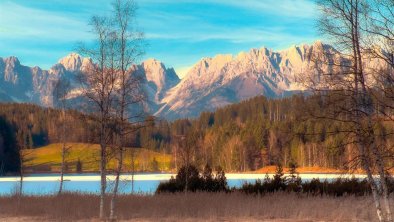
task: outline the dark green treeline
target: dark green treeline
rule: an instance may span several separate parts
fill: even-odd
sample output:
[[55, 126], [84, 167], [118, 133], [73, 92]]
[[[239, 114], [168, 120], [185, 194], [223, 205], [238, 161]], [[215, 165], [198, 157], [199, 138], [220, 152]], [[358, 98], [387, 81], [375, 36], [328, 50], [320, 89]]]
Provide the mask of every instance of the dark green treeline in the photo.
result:
[[[202, 169], [207, 163], [213, 167], [220, 166], [227, 172], [254, 170], [269, 165], [280, 164], [284, 166], [295, 164], [299, 167], [325, 167], [346, 169], [357, 156], [357, 150], [351, 143], [347, 143], [348, 135], [342, 132], [346, 123], [338, 122], [323, 118], [310, 118], [315, 114], [322, 114], [328, 110], [322, 97], [297, 95], [287, 98], [271, 100], [261, 96], [221, 108], [213, 112], [205, 112], [195, 119], [180, 119], [173, 122], [147, 117], [144, 126], [127, 137], [127, 146], [142, 147], [165, 153], [172, 153], [174, 157], [174, 167], [184, 164], [186, 154], [192, 162]], [[60, 141], [61, 130], [59, 126], [62, 122], [60, 110], [27, 104], [1, 104], [0, 109], [0, 115], [12, 126], [17, 144], [23, 149], [33, 148]], [[84, 115], [79, 112], [70, 110], [67, 114], [67, 141], [72, 142], [97, 143], [98, 139], [94, 117]], [[377, 125], [378, 139], [384, 143], [389, 143], [393, 142], [390, 136], [391, 125]], [[180, 145], [179, 140], [180, 135], [185, 137], [184, 145]]]

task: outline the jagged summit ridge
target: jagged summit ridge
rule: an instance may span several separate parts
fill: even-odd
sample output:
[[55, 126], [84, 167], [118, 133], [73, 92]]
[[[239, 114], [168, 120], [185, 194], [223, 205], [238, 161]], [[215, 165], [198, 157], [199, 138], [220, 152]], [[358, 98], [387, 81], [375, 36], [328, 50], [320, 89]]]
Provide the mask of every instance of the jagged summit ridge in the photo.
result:
[[[0, 58], [0, 101], [13, 102], [31, 102], [45, 106], [54, 106], [53, 92], [54, 88], [54, 83], [61, 78], [67, 78], [72, 85], [71, 91], [78, 92], [78, 81], [76, 78], [79, 73], [85, 71], [94, 64], [90, 58], [86, 58], [76, 53], [72, 53], [60, 59], [48, 70], [44, 70], [37, 66], [31, 67], [21, 65], [18, 58], [13, 56], [5, 58]], [[157, 60], [151, 59], [136, 66], [129, 71], [136, 70], [143, 76], [147, 86], [148, 96], [147, 100], [158, 104], [166, 91], [176, 85], [180, 81], [173, 68], [166, 68], [164, 64]], [[146, 109], [152, 111], [152, 108]], [[155, 107], [157, 105], [150, 105]], [[73, 95], [74, 97], [79, 95]]]
[[[285, 50], [275, 51], [264, 47], [242, 52], [235, 55], [227, 54], [220, 54], [210, 58], [203, 58], [192, 67], [181, 81], [174, 69], [166, 67], [163, 63], [155, 59], [149, 59], [138, 65], [133, 66], [130, 71], [137, 72], [143, 78], [146, 95], [144, 109], [157, 116], [169, 119], [175, 119], [183, 117], [194, 117], [203, 111], [211, 111], [219, 107], [238, 102], [259, 95], [263, 95], [273, 98], [289, 95], [293, 91], [303, 90], [302, 86], [298, 83], [298, 79], [304, 75], [314, 72], [316, 67], [312, 59], [317, 55], [327, 58], [338, 56], [338, 52], [331, 46], [318, 41], [310, 45], [304, 44], [291, 47]], [[71, 53], [63, 58], [49, 70], [43, 70], [38, 67], [31, 68], [20, 64], [16, 57], [0, 59], [0, 101], [32, 102], [46, 106], [53, 106], [53, 82], [64, 76], [71, 79], [75, 78], [76, 74], [93, 64], [91, 59], [83, 57], [75, 53]], [[325, 70], [334, 68], [322, 64], [321, 69]], [[74, 87], [73, 92], [79, 92]]]
[[91, 59], [89, 58], [82, 57], [82, 56], [76, 53], [72, 53], [64, 57], [58, 61], [58, 64], [61, 64], [67, 71], [74, 72], [84, 70], [82, 69], [93, 64]]
[[265, 47], [258, 49], [252, 49], [247, 52], [241, 52], [234, 56], [226, 54], [222, 55], [218, 55], [212, 58], [203, 58], [191, 69], [177, 86], [169, 91], [163, 100], [166, 104], [165, 108], [160, 109], [156, 114], [157, 115], [171, 118], [197, 116], [201, 110], [213, 110], [219, 107], [259, 95], [264, 95], [270, 97], [280, 97], [289, 93], [287, 91], [300, 90], [304, 89], [297, 82], [297, 75], [313, 71], [313, 55], [320, 54], [334, 54], [337, 52], [330, 46], [318, 41], [311, 45], [304, 44], [299, 46], [294, 46], [288, 49], [280, 51], [274, 51]]

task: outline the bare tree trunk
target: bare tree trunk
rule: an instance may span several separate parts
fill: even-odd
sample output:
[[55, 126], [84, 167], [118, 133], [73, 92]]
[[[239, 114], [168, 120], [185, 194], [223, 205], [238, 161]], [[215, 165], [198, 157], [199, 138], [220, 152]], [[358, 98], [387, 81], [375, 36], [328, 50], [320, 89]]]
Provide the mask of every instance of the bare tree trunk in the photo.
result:
[[313, 145], [309, 144], [307, 145], [308, 149], [308, 167], [312, 166], [311, 165], [311, 146]]
[[115, 182], [114, 188], [111, 200], [110, 215], [110, 219], [111, 221], [115, 221], [116, 220], [115, 211], [116, 204], [116, 200], [118, 193], [119, 182], [123, 164], [123, 147], [120, 147], [118, 151], [118, 159], [117, 157], [118, 162], [117, 166]]
[[377, 214], [379, 221], [384, 221], [383, 219], [383, 215], [381, 207], [381, 205], [378, 192], [379, 192], [378, 187], [375, 180], [374, 179], [371, 170], [369, 166], [370, 166], [368, 158], [370, 158], [365, 155], [365, 152], [366, 154], [365, 147], [361, 145], [360, 148], [360, 152], [363, 154], [361, 155], [362, 161], [362, 165], [364, 169], [367, 174], [367, 178], [370, 185], [374, 201], [375, 206], [376, 208]]
[[393, 221], [390, 207], [389, 196], [389, 191], [387, 185], [387, 176], [385, 172], [383, 160], [382, 156], [378, 147], [375, 146], [373, 150], [374, 156], [376, 156], [376, 163], [379, 175], [380, 180], [380, 184], [382, 188], [382, 197], [385, 210], [386, 217], [387, 221]]
[[243, 170], [246, 171], [246, 151], [244, 147], [243, 150]]
[[188, 190], [188, 183], [189, 171], [189, 167], [190, 166], [186, 165], [186, 172], [185, 183], [185, 187], [184, 191], [185, 195], [187, 194]]
[[65, 111], [63, 106], [62, 115], [62, 119], [63, 117], [62, 124], [62, 145], [61, 162], [61, 163], [60, 182], [58, 194], [59, 196], [62, 192], [63, 188], [64, 175], [66, 160], [65, 162], [66, 154], [66, 148], [67, 150], [66, 143], [66, 130], [65, 123], [66, 125]]
[[[186, 144], [184, 148], [185, 149], [186, 149], [185, 153], [186, 157], [185, 156], [186, 162], [186, 169], [185, 186], [185, 190], [184, 188], [185, 195], [186, 195], [188, 191], [189, 175], [190, 157], [189, 148]], [[182, 140], [186, 139], [183, 136]]]
[[102, 135], [100, 147], [100, 194], [100, 203], [99, 216], [101, 220], [104, 220], [105, 218], [105, 211], [104, 213], [105, 207], [105, 198], [106, 192], [105, 194], [106, 188], [106, 146], [104, 140], [105, 140], [104, 136], [105, 134], [106, 136], [104, 127], [106, 126], [102, 125], [101, 130], [101, 135]]
[[62, 193], [64, 177], [65, 166], [66, 144], [67, 143], [63, 142], [62, 147], [62, 158], [61, 167], [60, 178], [60, 182], [58, 194], [60, 195]]
[[[374, 138], [374, 132], [372, 124], [372, 117], [373, 113], [368, 109], [373, 105], [369, 103], [367, 96], [369, 94], [366, 88], [366, 82], [364, 75], [362, 57], [361, 52], [359, 30], [360, 30], [358, 22], [359, 18], [358, 19], [359, 13], [355, 12], [355, 46], [357, 54], [359, 75], [361, 85], [362, 95], [361, 93], [362, 99], [361, 110], [364, 110], [367, 114], [369, 135], [372, 141], [370, 145], [372, 146], [372, 153], [375, 158], [377, 167], [378, 168], [378, 172], [380, 176], [380, 185], [382, 189], [382, 196], [386, 213], [386, 218], [383, 220], [392, 221], [392, 218], [388, 198], [388, 191], [386, 182], [386, 178], [385, 174], [384, 169], [383, 159], [378, 148], [375, 143]], [[382, 220], [382, 211], [380, 204], [378, 209], [377, 204], [377, 213], [380, 220]], [[376, 192], [376, 197], [374, 196], [375, 202], [380, 200], [379, 199], [380, 194]], [[356, 6], [355, 10], [358, 10], [359, 5], [356, 2]], [[377, 186], [375, 181], [369, 181], [376, 185]], [[368, 177], [372, 177], [372, 175], [368, 175]]]
[[[113, 31], [115, 34], [116, 41], [115, 59], [117, 78], [116, 82], [119, 86], [116, 90], [116, 109], [117, 111], [116, 120], [119, 121], [115, 127], [115, 134], [119, 135], [118, 156], [118, 164], [116, 172], [115, 185], [112, 195], [110, 210], [110, 220], [115, 220], [116, 216], [116, 200], [118, 192], [119, 182], [123, 164], [123, 152], [125, 145], [125, 137], [128, 133], [127, 127], [130, 123], [131, 116], [138, 117], [138, 114], [129, 115], [131, 105], [141, 102], [142, 98], [139, 81], [139, 77], [133, 75], [133, 73], [129, 70], [136, 60], [143, 53], [138, 50], [140, 37], [137, 37], [139, 33], [135, 31], [132, 23], [135, 17], [137, 8], [133, 0], [115, 0], [113, 3], [114, 14], [112, 18], [113, 24]], [[134, 186], [134, 173], [133, 171], [132, 180], [132, 186]], [[132, 159], [133, 169], [134, 167], [134, 162]]]
[[107, 184], [106, 180], [107, 154], [107, 147], [110, 137], [110, 123], [114, 116], [113, 112], [114, 108], [115, 91], [117, 78], [114, 65], [114, 54], [116, 50], [117, 40], [112, 28], [112, 19], [105, 17], [93, 16], [90, 23], [92, 27], [92, 31], [96, 36], [96, 41], [91, 48], [87, 48], [82, 45], [79, 48], [79, 52], [91, 58], [95, 65], [88, 67], [79, 75], [80, 85], [83, 92], [84, 96], [94, 104], [94, 107], [86, 107], [96, 111], [95, 120], [97, 121], [99, 129], [100, 159], [100, 197], [99, 216], [101, 220], [105, 220], [105, 206], [106, 188]]
[[134, 149], [131, 149], [131, 193], [134, 193], [134, 183], [135, 167], [135, 156]]
[[174, 163], [176, 171], [178, 171], [178, 167], [177, 162], [178, 161], [177, 158], [177, 152], [178, 154], [177, 148], [175, 148], [174, 157]]
[[287, 152], [285, 149], [284, 160], [284, 165], [286, 168], [287, 164]]
[[23, 155], [21, 151], [20, 152], [20, 181], [18, 195], [21, 196], [23, 195], [23, 183], [24, 171], [24, 167], [23, 165], [24, 161], [25, 157], [24, 159], [24, 153]]
[[[386, 26], [390, 23], [380, 23], [374, 17], [382, 15], [385, 21], [392, 16], [392, 5], [385, 5], [384, 1], [379, 1], [373, 2], [358, 0], [320, 0], [318, 5], [321, 6], [322, 15], [319, 28], [323, 33], [331, 37], [343, 49], [343, 53], [349, 53], [346, 57], [349, 61], [348, 65], [341, 64], [343, 62], [327, 61], [331, 64], [341, 67], [340, 71], [327, 71], [331, 78], [334, 74], [341, 77], [337, 80], [331, 81], [327, 78], [329, 89], [335, 89], [338, 94], [346, 101], [339, 109], [333, 112], [332, 119], [352, 124], [352, 133], [355, 137], [356, 141], [352, 141], [358, 148], [362, 166], [366, 173], [368, 181], [370, 185], [379, 221], [392, 221], [392, 217], [388, 199], [388, 192], [384, 167], [384, 161], [375, 140], [374, 123], [381, 120], [375, 116], [373, 101], [371, 97], [371, 90], [368, 90], [366, 76], [368, 71], [366, 71], [363, 56], [370, 51], [373, 51], [376, 45], [372, 44], [368, 45], [371, 36], [365, 36], [370, 26], [368, 23], [368, 18], [380, 26]], [[388, 31], [383, 29], [377, 31], [373, 29], [371, 30], [373, 34], [381, 34], [378, 42], [385, 33], [390, 33], [390, 25]], [[372, 174], [376, 166], [380, 179], [380, 184], [375, 180]], [[387, 6], [386, 10], [379, 10], [379, 4]], [[322, 88], [317, 87], [316, 92], [324, 88], [324, 83]], [[383, 16], [384, 13], [391, 14], [389, 17]], [[372, 10], [377, 7], [375, 14]], [[385, 212], [382, 211], [382, 202]], [[333, 106], [341, 106], [337, 104]]]

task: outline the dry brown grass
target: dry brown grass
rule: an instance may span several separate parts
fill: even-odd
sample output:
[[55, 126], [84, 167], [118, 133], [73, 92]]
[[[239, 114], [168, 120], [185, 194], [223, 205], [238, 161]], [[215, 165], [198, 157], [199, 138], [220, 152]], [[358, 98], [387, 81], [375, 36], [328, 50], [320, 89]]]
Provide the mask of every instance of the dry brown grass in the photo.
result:
[[[342, 197], [338, 198], [298, 196], [294, 194], [274, 194], [261, 197], [234, 193], [230, 194], [218, 193], [214, 194], [206, 193], [193, 193], [186, 195], [182, 194], [146, 196], [121, 196], [118, 203], [118, 216], [119, 220], [148, 221], [260, 221], [368, 221], [376, 221], [376, 215], [371, 197]], [[88, 221], [97, 221], [99, 197], [92, 195], [65, 194], [60, 196], [22, 197], [0, 197], [0, 221]]]

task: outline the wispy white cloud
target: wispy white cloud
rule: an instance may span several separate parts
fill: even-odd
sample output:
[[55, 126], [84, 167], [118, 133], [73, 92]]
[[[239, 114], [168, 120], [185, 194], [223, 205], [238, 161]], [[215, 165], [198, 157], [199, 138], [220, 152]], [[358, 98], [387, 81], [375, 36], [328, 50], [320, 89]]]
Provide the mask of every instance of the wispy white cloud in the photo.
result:
[[[224, 23], [214, 23], [215, 19], [202, 17], [196, 12], [201, 9], [193, 9], [188, 13], [180, 12], [170, 13], [161, 11], [159, 12], [145, 12], [144, 16], [141, 21], [142, 26], [147, 28], [146, 37], [149, 39], [174, 40], [184, 40], [192, 43], [211, 40], [221, 40], [230, 42], [235, 44], [246, 43], [263, 43], [276, 42], [276, 45], [281, 45], [285, 42], [292, 44], [303, 40], [308, 41], [316, 36], [311, 37], [311, 26], [306, 28], [309, 30], [300, 31], [288, 30], [293, 27], [285, 27], [289, 24], [274, 24], [276, 19], [290, 23], [292, 22], [301, 29], [306, 27], [301, 27], [304, 23], [312, 20], [316, 15], [315, 4], [313, 0], [241, 0], [199, 0], [198, 4], [203, 3], [207, 3], [215, 5], [237, 7], [243, 10], [247, 13], [251, 11], [255, 13], [250, 17], [257, 17], [261, 22], [256, 21], [242, 25], [233, 25], [230, 20]], [[190, 0], [181, 0], [177, 1], [167, 0], [146, 0], [143, 4], [164, 4], [173, 5], [181, 3], [196, 3], [196, 1]], [[216, 15], [218, 20], [226, 21], [227, 18], [219, 17], [222, 15]], [[233, 18], [240, 15], [232, 14]], [[247, 21], [247, 18], [241, 21]], [[227, 14], [224, 16], [232, 16]]]
[[234, 29], [228, 28], [228, 29], [216, 27], [218, 28], [211, 32], [209, 31], [184, 32], [158, 33], [147, 33], [147, 38], [155, 39], [172, 40], [187, 40], [192, 42], [214, 40], [221, 40], [228, 41], [232, 43], [260, 42], [270, 42], [275, 41], [280, 42], [292, 40], [297, 39], [305, 39], [305, 36], [301, 36], [294, 34], [289, 33], [284, 30], [276, 29], [251, 28], [242, 28]]
[[[146, 56], [162, 60], [169, 66], [174, 66], [181, 76], [201, 57], [210, 56], [221, 53], [233, 53], [255, 47], [265, 46], [275, 49], [286, 48], [290, 45], [313, 41], [316, 36], [311, 32], [312, 28], [309, 23], [316, 15], [314, 0], [136, 0], [139, 5], [137, 16], [138, 25], [147, 38], [149, 45]], [[14, 55], [20, 57], [22, 61], [28, 61], [36, 65], [41, 65], [57, 60], [73, 49], [76, 41], [88, 41], [92, 39], [87, 23], [90, 16], [94, 14], [104, 14], [110, 12], [110, 0], [104, 0], [8, 0], [0, 0], [0, 56]]]
[[193, 0], [141, 0], [140, 2], [144, 4], [168, 4], [191, 3], [204, 3], [226, 5], [241, 8], [247, 9], [251, 11], [264, 13], [275, 14], [279, 16], [295, 17], [302, 18], [311, 18], [316, 16], [316, 5], [314, 0], [197, 0], [199, 1]]
[[59, 41], [68, 41], [88, 39], [92, 36], [86, 31], [88, 29], [86, 21], [82, 21], [74, 18], [71, 18], [66, 15], [61, 15], [50, 11], [26, 7], [12, 2], [7, 1], [0, 3], [0, 28], [1, 32], [0, 39], [10, 38], [15, 39], [30, 39], [34, 38]]
[[302, 18], [312, 18], [316, 16], [316, 5], [314, 1], [310, 0], [279, 0], [281, 1], [275, 0], [213, 0], [221, 4], [226, 4], [236, 6], [242, 8], [246, 8], [253, 11], [262, 12], [269, 14], [274, 14], [282, 16]]

